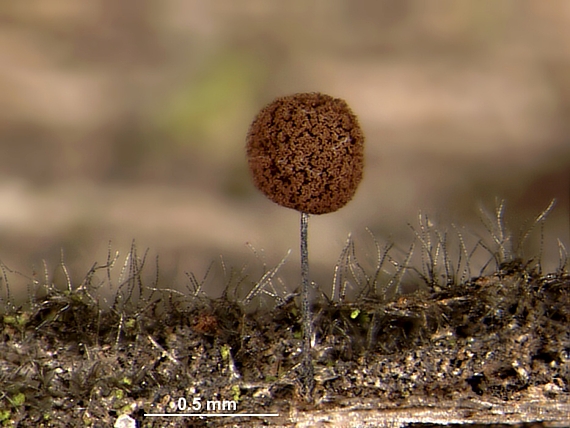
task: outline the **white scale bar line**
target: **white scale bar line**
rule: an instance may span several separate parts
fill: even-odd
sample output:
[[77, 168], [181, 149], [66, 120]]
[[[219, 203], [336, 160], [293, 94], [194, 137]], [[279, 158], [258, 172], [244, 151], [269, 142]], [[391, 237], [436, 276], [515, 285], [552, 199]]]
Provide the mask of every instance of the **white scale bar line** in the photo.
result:
[[227, 413], [223, 414], [215, 414], [193, 413], [184, 414], [176, 413], [158, 413], [156, 414], [144, 414], [145, 417], [277, 417], [280, 415], [276, 413], [269, 413], [265, 414], [261, 413], [239, 413], [231, 414]]

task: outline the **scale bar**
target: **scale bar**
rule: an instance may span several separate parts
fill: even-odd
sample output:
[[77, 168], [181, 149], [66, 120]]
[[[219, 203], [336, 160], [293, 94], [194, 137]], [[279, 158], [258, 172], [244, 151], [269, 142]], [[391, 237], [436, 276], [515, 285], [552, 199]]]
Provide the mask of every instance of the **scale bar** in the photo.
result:
[[188, 413], [184, 414], [178, 413], [151, 413], [149, 414], [144, 414], [145, 417], [277, 417], [280, 415], [277, 413], [232, 413], [234, 414], [226, 413], [209, 413], [211, 414], [203, 413]]

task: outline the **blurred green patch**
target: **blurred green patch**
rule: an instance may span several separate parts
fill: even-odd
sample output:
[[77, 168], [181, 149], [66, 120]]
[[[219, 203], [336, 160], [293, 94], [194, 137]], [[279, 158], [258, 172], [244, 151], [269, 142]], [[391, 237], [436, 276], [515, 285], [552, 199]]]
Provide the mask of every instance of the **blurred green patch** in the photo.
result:
[[181, 83], [167, 97], [156, 117], [158, 128], [169, 136], [176, 143], [207, 151], [209, 155], [227, 155], [229, 151], [243, 148], [235, 144], [236, 139], [242, 140], [246, 129], [244, 124], [249, 124], [254, 107], [253, 103], [257, 88], [264, 79], [265, 71], [261, 62], [256, 61], [254, 57], [235, 52], [226, 52], [215, 57], [198, 74]]

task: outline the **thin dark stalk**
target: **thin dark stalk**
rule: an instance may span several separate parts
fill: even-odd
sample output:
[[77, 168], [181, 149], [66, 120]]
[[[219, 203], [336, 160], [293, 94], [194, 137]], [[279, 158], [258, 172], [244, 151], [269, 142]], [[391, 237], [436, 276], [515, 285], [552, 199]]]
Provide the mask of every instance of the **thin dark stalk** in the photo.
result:
[[301, 371], [305, 397], [308, 401], [312, 401], [312, 393], [314, 386], [314, 371], [312, 362], [311, 347], [312, 334], [313, 332], [310, 308], [309, 289], [309, 272], [308, 249], [308, 222], [309, 214], [301, 212], [300, 235], [301, 267], [302, 285], [301, 300], [302, 298], [303, 350], [303, 357]]

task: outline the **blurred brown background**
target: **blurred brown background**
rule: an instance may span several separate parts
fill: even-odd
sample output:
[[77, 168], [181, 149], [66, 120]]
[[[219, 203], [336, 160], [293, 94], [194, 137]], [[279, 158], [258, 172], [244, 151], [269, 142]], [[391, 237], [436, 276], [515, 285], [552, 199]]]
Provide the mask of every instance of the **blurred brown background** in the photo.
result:
[[[294, 288], [298, 277], [298, 213], [273, 205], [251, 186], [243, 148], [248, 127], [258, 110], [277, 96], [306, 91], [319, 91], [345, 99], [359, 116], [366, 135], [367, 164], [364, 179], [354, 200], [339, 212], [311, 219], [309, 246], [313, 278], [324, 283], [332, 278], [332, 269], [348, 234], [367, 240], [366, 226], [383, 242], [390, 238], [407, 248], [412, 234], [406, 223], [415, 223], [420, 209], [444, 227], [454, 222], [477, 232], [479, 205], [493, 209], [496, 198], [507, 200], [506, 217], [515, 231], [557, 197], [558, 203], [546, 226], [550, 255], [558, 264], [555, 237], [568, 245], [570, 174], [570, 3], [566, 1], [360, 1], [338, 0], [271, 2], [260, 0], [235, 1], [179, 0], [49, 0], [1, 2], [0, 7], [0, 258], [8, 267], [29, 274], [45, 259], [53, 270], [63, 250], [74, 280], [79, 280], [95, 260], [104, 263], [108, 241], [124, 255], [134, 238], [141, 252], [148, 247], [152, 258], [158, 253], [165, 283], [184, 280], [184, 270], [204, 274], [210, 262], [222, 257], [233, 266], [251, 265], [259, 276], [264, 256], [268, 266], [275, 265], [290, 247], [293, 252], [283, 274]], [[256, 257], [245, 244], [249, 242], [261, 253]]]

